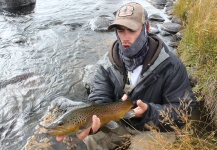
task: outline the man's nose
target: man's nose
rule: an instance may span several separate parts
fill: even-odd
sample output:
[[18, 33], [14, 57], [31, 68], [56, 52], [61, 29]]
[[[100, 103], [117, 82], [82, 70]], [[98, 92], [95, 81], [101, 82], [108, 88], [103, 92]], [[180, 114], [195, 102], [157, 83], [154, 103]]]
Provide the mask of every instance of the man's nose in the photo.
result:
[[130, 40], [130, 36], [129, 32], [125, 31], [124, 33], [123, 40], [125, 41], [129, 41]]

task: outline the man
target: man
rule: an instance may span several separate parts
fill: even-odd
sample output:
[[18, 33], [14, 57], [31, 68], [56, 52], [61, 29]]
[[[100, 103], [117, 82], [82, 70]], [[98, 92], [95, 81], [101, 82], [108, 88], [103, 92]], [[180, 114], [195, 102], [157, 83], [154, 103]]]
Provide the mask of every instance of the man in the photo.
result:
[[[170, 110], [170, 117], [178, 128], [184, 124], [177, 113], [178, 109], [180, 109], [180, 101], [187, 103], [191, 101], [191, 104], [188, 109], [194, 106], [194, 96], [189, 84], [188, 76], [185, 68], [181, 61], [173, 53], [169, 51], [165, 44], [157, 36], [148, 34], [149, 28], [147, 13], [140, 4], [131, 2], [122, 6], [116, 13], [115, 21], [109, 26], [108, 30], [115, 29], [117, 39], [112, 46], [105, 64], [100, 66], [95, 76], [93, 89], [91, 94], [89, 96], [89, 100], [98, 103], [108, 103], [120, 100], [120, 99], [125, 100], [129, 97], [136, 102], [134, 108], [135, 116], [125, 122], [119, 122], [120, 127], [107, 133], [103, 131], [99, 131], [100, 127], [100, 120], [97, 116], [93, 115], [93, 123], [91, 127], [78, 134], [78, 139], [83, 139], [89, 149], [112, 149], [121, 143], [120, 135], [131, 134], [137, 134], [133, 131], [143, 131], [147, 130], [144, 125], [147, 124], [151, 124], [162, 131], [169, 131], [173, 129], [168, 124], [162, 123], [163, 117], [161, 114], [164, 110]], [[61, 140], [63, 137], [57, 137], [57, 140]], [[96, 133], [90, 136], [89, 133]]]

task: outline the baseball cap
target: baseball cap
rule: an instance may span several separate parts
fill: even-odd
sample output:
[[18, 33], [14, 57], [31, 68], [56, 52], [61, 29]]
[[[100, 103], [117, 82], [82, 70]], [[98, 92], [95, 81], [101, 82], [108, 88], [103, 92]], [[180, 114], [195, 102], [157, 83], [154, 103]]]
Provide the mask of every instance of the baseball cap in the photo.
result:
[[145, 22], [148, 18], [148, 14], [146, 10], [140, 4], [133, 2], [129, 3], [128, 3], [121, 7], [116, 13], [114, 22], [108, 27], [108, 30], [110, 30], [114, 28], [115, 26], [120, 25], [124, 26], [132, 30], [137, 31]]

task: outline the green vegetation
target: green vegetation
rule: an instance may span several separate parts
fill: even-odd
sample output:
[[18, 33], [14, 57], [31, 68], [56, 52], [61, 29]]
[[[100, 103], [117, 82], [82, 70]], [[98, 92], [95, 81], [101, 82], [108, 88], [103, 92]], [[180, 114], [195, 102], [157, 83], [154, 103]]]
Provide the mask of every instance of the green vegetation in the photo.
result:
[[178, 49], [178, 54], [186, 66], [189, 73], [197, 81], [197, 85], [193, 89], [195, 94], [201, 110], [202, 110], [201, 114], [200, 119], [194, 121], [192, 120], [187, 121], [186, 129], [187, 129], [185, 137], [180, 139], [174, 146], [178, 148], [182, 145], [182, 149], [217, 149], [217, 140], [216, 136], [217, 132], [217, 70], [217, 0], [178, 0], [176, 4], [175, 3], [174, 15], [178, 16], [182, 21], [184, 28], [182, 31], [183, 35], [183, 39], [180, 41]]
[[184, 30], [182, 32], [184, 36], [182, 40], [180, 41], [178, 49], [178, 54], [186, 66], [189, 72], [197, 81], [197, 85], [193, 89], [197, 97], [197, 101], [203, 101], [207, 111], [212, 119], [212, 122], [217, 125], [217, 98], [216, 100], [217, 94], [217, 0], [179, 0], [175, 6], [175, 10], [174, 15], [178, 16], [182, 21], [184, 26]]

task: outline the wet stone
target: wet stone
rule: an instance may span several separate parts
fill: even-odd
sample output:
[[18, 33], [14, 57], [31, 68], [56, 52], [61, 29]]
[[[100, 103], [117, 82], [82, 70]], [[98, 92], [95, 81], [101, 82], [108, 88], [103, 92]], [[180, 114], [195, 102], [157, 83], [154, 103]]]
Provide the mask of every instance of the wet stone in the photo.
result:
[[113, 21], [112, 17], [111, 16], [103, 15], [102, 16], [96, 17], [92, 19], [91, 18], [89, 25], [90, 23], [90, 28], [94, 31], [108, 31], [108, 27]]
[[150, 29], [150, 33], [154, 34], [158, 34], [160, 32], [158, 28], [152, 27]]
[[183, 37], [183, 35], [179, 32], [177, 33], [173, 35], [172, 36], [171, 42], [172, 41], [173, 42], [180, 41]]
[[163, 36], [168, 36], [172, 34], [166, 31], [163, 31], [163, 30], [159, 33]]
[[18, 0], [20, 1], [14, 0], [2, 0], [4, 1], [1, 0], [0, 3], [0, 8], [12, 8], [17, 9], [15, 8], [23, 7], [37, 3], [36, 2], [36, 0]]
[[173, 6], [168, 6], [170, 7], [166, 7], [165, 12], [167, 15], [172, 15], [174, 11], [173, 8]]
[[158, 5], [165, 5], [167, 2], [167, 0], [152, 0], [151, 3]]
[[180, 24], [168, 22], [166, 22], [162, 24], [161, 29], [168, 32], [172, 33], [176, 34], [175, 33], [179, 32], [182, 28], [182, 26]]
[[176, 42], [169, 42], [168, 45], [169, 46], [173, 48], [177, 48], [178, 47], [178, 43]]
[[181, 24], [181, 19], [179, 17], [175, 16], [173, 16], [171, 20], [172, 23], [176, 23]]
[[150, 1], [151, 4], [158, 9], [164, 9], [165, 6], [167, 2], [167, 0], [154, 0]]
[[170, 20], [173, 18], [172, 14], [171, 16], [170, 14], [167, 18]]
[[14, 38], [12, 41], [13, 43], [22, 44], [26, 43], [27, 39], [24, 37], [17, 37], [19, 38]]
[[64, 23], [64, 25], [70, 27], [71, 30], [76, 30], [77, 28], [82, 26], [84, 24], [78, 23]]
[[149, 20], [157, 21], [162, 22], [166, 20], [161, 16], [157, 14], [153, 14], [149, 16]]
[[166, 7], [168, 7], [173, 6], [173, 2], [172, 1], [168, 1], [165, 6]]

